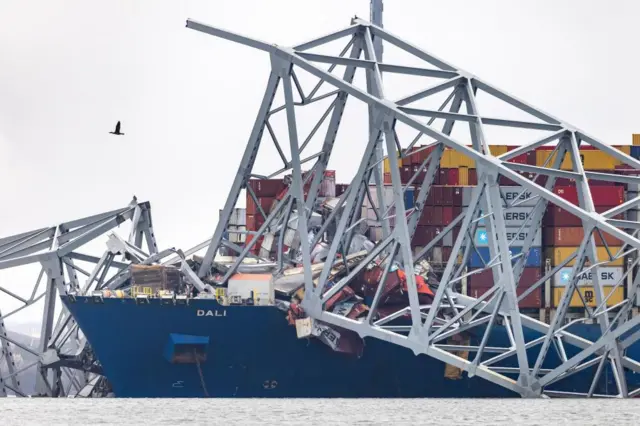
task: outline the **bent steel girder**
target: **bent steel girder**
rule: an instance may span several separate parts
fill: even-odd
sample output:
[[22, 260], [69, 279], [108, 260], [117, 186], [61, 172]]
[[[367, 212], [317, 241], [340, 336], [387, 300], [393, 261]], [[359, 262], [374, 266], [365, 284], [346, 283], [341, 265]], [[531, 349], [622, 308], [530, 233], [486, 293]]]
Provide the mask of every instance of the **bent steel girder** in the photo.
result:
[[[88, 363], [78, 361], [91, 352], [74, 319], [64, 305], [58, 305], [58, 294], [90, 294], [94, 290], [102, 288], [131, 263], [141, 263], [148, 258], [156, 259], [159, 255], [152, 226], [149, 202], [138, 203], [135, 197], [126, 207], [32, 231], [0, 238], [0, 270], [29, 265], [40, 265], [40, 272], [28, 298], [0, 286], [3, 295], [23, 304], [9, 312], [3, 309], [0, 300], [0, 365], [0, 375], [0, 396], [6, 396], [8, 390], [19, 396], [25, 396], [29, 390], [22, 389], [18, 375], [29, 369], [36, 368], [36, 394], [40, 396], [66, 396], [83, 388], [89, 374], [100, 370], [94, 359]], [[38, 347], [28, 347], [14, 340], [7, 330], [6, 319], [44, 299], [44, 305]], [[79, 250], [127, 221], [132, 222], [127, 241], [112, 232], [107, 243], [107, 249], [101, 257], [93, 256]], [[14, 357], [17, 350], [35, 360], [22, 367], [17, 366]], [[88, 272], [77, 263], [95, 264], [93, 271]], [[62, 307], [56, 321], [55, 314], [57, 307]], [[68, 384], [65, 390], [63, 384], [63, 373]], [[87, 277], [86, 281], [79, 279], [78, 273]], [[123, 261], [115, 260], [118, 255], [123, 255]], [[144, 239], [148, 253], [143, 250]]]
[[[371, 23], [355, 17], [349, 27], [291, 48], [277, 46], [188, 19], [186, 27], [269, 53], [272, 69], [260, 109], [241, 163], [213, 237], [193, 250], [208, 247], [198, 276], [208, 274], [228, 228], [231, 212], [250, 178], [260, 176], [253, 170], [265, 126], [277, 146], [277, 138], [267, 119], [278, 111], [285, 111], [292, 160], [283, 159], [286, 170], [293, 170], [291, 186], [269, 215], [261, 211], [265, 221], [245, 247], [235, 249], [239, 256], [225, 278], [234, 272], [261, 236], [285, 232], [286, 218], [297, 209], [296, 227], [304, 275], [304, 311], [314, 319], [357, 332], [362, 337], [372, 337], [409, 348], [415, 353], [427, 355], [527, 397], [564, 395], [553, 386], [576, 375], [595, 370], [592, 386], [572, 396], [599, 396], [598, 385], [604, 364], [610, 362], [617, 387], [616, 396], [627, 397], [638, 395], [640, 388], [632, 390], [626, 380], [627, 371], [640, 372], [640, 363], [626, 355], [625, 349], [639, 338], [638, 318], [628, 319], [640, 281], [637, 271], [632, 271], [633, 285], [629, 296], [614, 307], [608, 307], [602, 283], [595, 279], [597, 309], [590, 309], [582, 299], [589, 317], [566, 323], [568, 307], [580, 274], [628, 256], [635, 257], [640, 244], [637, 234], [628, 232], [640, 228], [637, 222], [615, 219], [616, 215], [640, 204], [640, 197], [603, 213], [595, 212], [589, 183], [590, 179], [638, 185], [639, 177], [585, 170], [578, 161], [580, 144], [587, 144], [633, 169], [640, 169], [640, 162], [570, 124], [525, 103], [468, 72], [450, 64]], [[368, 140], [356, 174], [318, 234], [324, 233], [332, 222], [336, 235], [329, 243], [327, 256], [321, 269], [312, 267], [310, 254], [321, 240], [319, 234], [308, 241], [309, 221], [317, 193], [311, 190], [305, 199], [303, 190], [305, 178], [301, 164], [316, 159], [312, 172], [325, 171], [335, 141], [340, 119], [332, 120], [321, 152], [303, 160], [298, 139], [299, 109], [333, 95], [332, 108], [343, 108], [349, 98], [369, 106]], [[410, 244], [445, 148], [458, 152], [476, 163], [479, 182], [472, 192], [467, 209], [414, 257]], [[365, 258], [334, 283], [334, 266], [345, 261], [345, 252], [355, 229], [361, 221], [360, 209], [377, 165], [376, 151], [383, 148], [389, 159], [406, 156], [420, 137], [429, 137], [432, 151], [406, 185], [402, 183], [397, 161], [388, 161], [393, 198], [391, 205], [373, 204], [378, 223], [385, 229], [383, 237]], [[549, 202], [581, 219], [586, 232], [579, 250], [563, 260], [523, 294], [518, 295], [518, 285]], [[384, 269], [366, 319], [356, 321], [326, 310], [326, 303], [377, 258]], [[550, 325], [520, 313], [519, 302], [566, 265], [572, 265], [572, 276]], [[431, 304], [420, 305], [414, 269], [446, 235], [450, 235], [456, 226], [461, 227]], [[375, 319], [380, 297], [393, 261], [401, 266], [407, 277], [408, 305], [393, 314]], [[437, 83], [402, 98], [388, 99], [381, 80], [384, 73], [438, 78]], [[506, 153], [492, 154], [488, 129], [493, 127], [545, 131], [546, 135], [519, 141], [522, 146]], [[534, 230], [525, 239], [520, 253], [512, 256], [511, 247], [515, 241], [508, 237], [503, 214], [524, 204], [533, 207], [524, 225]], [[495, 280], [492, 289], [477, 299], [458, 293], [457, 285], [471, 275], [490, 269]], [[386, 42], [424, 62], [422, 67], [381, 62], [375, 48], [374, 40]], [[529, 121], [492, 117], [477, 104], [480, 94], [487, 95], [529, 116]], [[466, 273], [464, 266], [472, 252], [478, 252], [473, 235], [484, 220], [490, 256], [482, 268]], [[594, 342], [567, 331], [570, 325], [587, 319], [598, 320], [603, 337]], [[607, 259], [597, 257], [593, 233], [605, 233], [622, 241], [624, 246], [614, 253], [607, 247]], [[539, 147], [556, 143], [542, 167], [511, 161]], [[557, 178], [573, 179], [579, 194], [577, 205], [552, 192]], [[340, 56], [313, 53], [309, 50], [345, 37], [351, 40]], [[414, 208], [407, 210], [402, 193], [417, 181], [420, 171], [425, 170]], [[446, 344], [445, 340], [470, 330], [479, 330], [480, 344]], [[519, 185], [519, 195], [508, 200], [497, 183], [502, 176]], [[450, 95], [438, 110], [415, 106], [423, 99], [446, 93]], [[311, 96], [305, 97], [298, 78], [304, 72], [319, 80]], [[503, 347], [491, 346], [496, 327], [505, 330], [511, 344]], [[410, 144], [404, 145], [397, 132], [401, 124], [419, 133]], [[354, 85], [354, 75], [360, 67], [368, 74], [366, 90]], [[454, 125], [469, 129], [470, 146], [451, 133]], [[272, 109], [272, 103], [282, 85], [285, 105]], [[336, 89], [317, 98], [312, 97], [322, 83]], [[409, 315], [410, 325], [390, 325], [393, 320]], [[386, 232], [390, 209], [395, 208], [395, 225]], [[457, 354], [459, 350], [476, 354], [471, 361]], [[572, 171], [562, 169], [565, 158], [573, 161]], [[337, 65], [346, 67], [342, 77], [332, 71]], [[294, 102], [294, 87], [301, 94], [302, 102]], [[322, 175], [312, 173], [314, 187]], [[283, 247], [281, 237], [277, 249], [279, 257]], [[511, 357], [512, 366], [499, 365]], [[529, 179], [519, 171], [535, 174]], [[376, 182], [374, 190], [380, 193], [380, 184]], [[343, 56], [351, 45], [350, 57]], [[328, 71], [318, 64], [330, 64]], [[442, 128], [435, 120], [445, 121]]]

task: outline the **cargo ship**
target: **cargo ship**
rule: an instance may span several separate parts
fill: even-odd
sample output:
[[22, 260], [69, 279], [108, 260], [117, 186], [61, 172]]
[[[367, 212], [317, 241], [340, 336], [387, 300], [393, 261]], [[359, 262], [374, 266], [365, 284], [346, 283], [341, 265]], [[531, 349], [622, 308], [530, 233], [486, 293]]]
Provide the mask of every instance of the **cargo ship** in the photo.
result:
[[[168, 284], [166, 271], [157, 280], [134, 282], [124, 292], [61, 296], [95, 352], [117, 397], [275, 397], [279, 398], [422, 397], [519, 397], [516, 393], [477, 377], [469, 377], [450, 365], [390, 343], [371, 338], [362, 339], [347, 330], [329, 330], [329, 336], [299, 338], [290, 316], [298, 289], [283, 291], [266, 275], [235, 274], [221, 293], [215, 297], [182, 290], [184, 283]], [[516, 292], [522, 295], [547, 272], [576, 251], [585, 233], [578, 218], [549, 204], [540, 228], [521, 227], [535, 203], [526, 201], [531, 196], [506, 179], [500, 181], [503, 198], [521, 197], [522, 204], [505, 212], [506, 227], [513, 241], [512, 252], [517, 253], [529, 232], [537, 232]], [[477, 184], [477, 172], [465, 157], [447, 149], [412, 240], [413, 249], [418, 252], [468, 207], [472, 188]], [[246, 208], [235, 209], [230, 227], [255, 232], [262, 224], [260, 210], [268, 212], [287, 189], [286, 180], [250, 181], [258, 202], [247, 195]], [[520, 301], [520, 311], [548, 323], [571, 277], [571, 268], [565, 268]], [[626, 284], [613, 288], [628, 266], [628, 259], [621, 259], [599, 269], [609, 308], [629, 297]], [[605, 211], [637, 195], [637, 188], [622, 184], [596, 185], [590, 186], [597, 211]], [[569, 318], [585, 318], [584, 305], [596, 307], [591, 276], [587, 272], [578, 279], [579, 292], [571, 301]], [[594, 375], [589, 368], [547, 388], [563, 392], [588, 392]], [[462, 281], [460, 292], [477, 298], [494, 286], [491, 271], [483, 271]], [[467, 259], [467, 271], [480, 268], [490, 259], [482, 221], [473, 238], [478, 249]], [[604, 154], [586, 149], [582, 151], [585, 169], [625, 173], [627, 169], [604, 158]], [[435, 271], [449, 260], [458, 230], [444, 239], [426, 256]], [[354, 288], [340, 305], [355, 319], [371, 302], [371, 295]], [[403, 184], [409, 180], [429, 152], [423, 149], [418, 155], [406, 154], [400, 161]], [[326, 201], [341, 195], [347, 186], [336, 184], [334, 171], [325, 173], [319, 196]], [[572, 324], [567, 331], [595, 342], [600, 335], [600, 325], [593, 323]], [[605, 367], [594, 393], [609, 396], [617, 390], [610, 365]], [[577, 205], [576, 187], [569, 180], [558, 178], [553, 192]], [[487, 346], [510, 347], [509, 337], [505, 327], [496, 323]], [[607, 258], [606, 242], [610, 251], [617, 251], [623, 242], [604, 236], [596, 240], [599, 257]], [[514, 159], [537, 166], [546, 159], [548, 146]], [[264, 239], [252, 249], [257, 255], [274, 258], [273, 248]], [[541, 368], [549, 370], [562, 363], [557, 351], [550, 350]], [[466, 336], [470, 345], [479, 345], [485, 328], [476, 326]], [[366, 233], [372, 245], [380, 240], [381, 231], [372, 219]], [[640, 137], [631, 145], [617, 147], [635, 158], [640, 158]], [[229, 234], [225, 238], [239, 245], [247, 244], [246, 234]], [[629, 388], [640, 387], [640, 375], [626, 373]], [[640, 359], [640, 342], [625, 349], [630, 357]], [[362, 208], [363, 219], [375, 218], [368, 200]], [[406, 189], [405, 206], [411, 209], [415, 188]], [[529, 341], [541, 335], [525, 327], [525, 339]], [[514, 147], [491, 146], [491, 152], [506, 152]], [[538, 346], [527, 350], [530, 361], [538, 355]], [[514, 358], [499, 365], [506, 368], [517, 367]], [[579, 350], [568, 345], [564, 349], [569, 358]], [[391, 325], [408, 324], [408, 317], [399, 317]], [[389, 159], [385, 160], [385, 180], [389, 179]], [[496, 354], [483, 354], [483, 361]], [[383, 197], [390, 196], [385, 187]]]

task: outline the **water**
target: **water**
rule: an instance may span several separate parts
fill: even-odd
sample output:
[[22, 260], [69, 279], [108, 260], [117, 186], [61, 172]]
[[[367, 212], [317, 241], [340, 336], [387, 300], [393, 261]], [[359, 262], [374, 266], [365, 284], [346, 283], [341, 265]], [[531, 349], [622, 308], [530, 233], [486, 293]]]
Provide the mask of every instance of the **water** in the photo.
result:
[[149, 424], [170, 425], [194, 424], [285, 425], [354, 425], [358, 424], [457, 425], [595, 425], [614, 424], [618, 426], [640, 424], [640, 400], [593, 399], [589, 400], [567, 399], [544, 400], [450, 399], [365, 399], [349, 400], [327, 399], [255, 399], [251, 400], [197, 399], [182, 400], [173, 399], [34, 399], [0, 398], [0, 425], [94, 425], [98, 424], [129, 425]]

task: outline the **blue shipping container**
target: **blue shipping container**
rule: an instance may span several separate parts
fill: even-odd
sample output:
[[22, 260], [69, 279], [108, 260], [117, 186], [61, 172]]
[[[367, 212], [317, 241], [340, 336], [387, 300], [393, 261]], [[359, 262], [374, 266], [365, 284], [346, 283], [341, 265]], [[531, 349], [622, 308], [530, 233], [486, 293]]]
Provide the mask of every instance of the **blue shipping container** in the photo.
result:
[[631, 157], [638, 160], [640, 159], [640, 146], [631, 146], [630, 153]]
[[[477, 252], [472, 249], [468, 259], [467, 267], [476, 268], [481, 268], [491, 260], [490, 252], [488, 247], [478, 247]], [[542, 264], [542, 258], [541, 247], [532, 247], [530, 250], [526, 260], [525, 267], [540, 267]], [[512, 247], [510, 251], [512, 256], [519, 254], [523, 247]]]
[[414, 207], [414, 189], [412, 188], [407, 188], [404, 193], [404, 197], [405, 209], [409, 209]]

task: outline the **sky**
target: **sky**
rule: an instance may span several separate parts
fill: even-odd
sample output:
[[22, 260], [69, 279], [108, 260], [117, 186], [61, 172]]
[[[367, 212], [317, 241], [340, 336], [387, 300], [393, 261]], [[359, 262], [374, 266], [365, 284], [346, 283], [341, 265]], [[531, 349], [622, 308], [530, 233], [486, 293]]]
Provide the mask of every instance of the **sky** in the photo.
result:
[[[236, 0], [232, 2], [147, 0], [67, 1], [0, 0], [0, 182], [0, 237], [125, 206], [133, 197], [151, 202], [155, 230], [160, 246], [186, 249], [210, 237], [233, 180], [263, 94], [270, 66], [268, 54], [184, 28], [188, 18], [289, 47], [347, 26], [354, 15], [369, 19], [369, 0], [325, 0], [316, 3], [291, 0]], [[465, 1], [385, 0], [384, 27], [395, 34], [476, 75], [611, 144], [630, 144], [632, 133], [640, 133], [640, 95], [637, 20], [640, 4], [634, 1], [548, 0], [517, 2], [506, 0]], [[344, 142], [333, 157], [331, 168], [338, 170], [338, 181], [347, 181], [354, 172], [364, 141], [356, 125], [348, 122]], [[0, 270], [0, 286], [30, 294], [32, 282], [23, 283], [23, 275]], [[122, 121], [123, 138], [109, 135], [118, 120]], [[0, 312], [15, 306], [0, 292]], [[315, 123], [301, 118], [300, 128], [310, 129]], [[416, 90], [411, 84], [397, 87], [408, 93]], [[24, 320], [38, 319], [38, 312], [24, 316]]]

